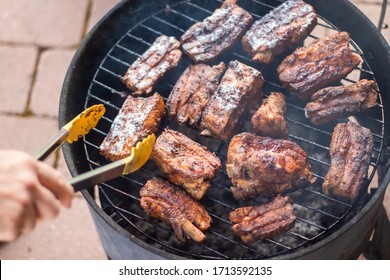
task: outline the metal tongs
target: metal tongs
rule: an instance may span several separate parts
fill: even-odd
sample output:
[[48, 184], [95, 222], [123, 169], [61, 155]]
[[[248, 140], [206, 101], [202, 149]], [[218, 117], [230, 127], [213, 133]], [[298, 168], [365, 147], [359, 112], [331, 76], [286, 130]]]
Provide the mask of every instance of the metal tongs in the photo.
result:
[[52, 153], [58, 149], [67, 140], [70, 144], [77, 140], [83, 136], [89, 133], [90, 130], [95, 127], [105, 112], [105, 107], [101, 104], [97, 104], [99, 105], [94, 105], [86, 109], [72, 120], [62, 127], [58, 133], [50, 139], [48, 143], [40, 149], [35, 158], [39, 160], [44, 160]]
[[126, 175], [130, 173], [134, 172], [143, 166], [148, 160], [152, 152], [153, 148], [156, 138], [154, 134], [150, 134], [149, 136], [145, 138], [140, 142], [137, 143], [136, 146], [131, 149], [131, 155], [123, 159], [119, 160], [98, 168], [79, 175], [73, 178], [68, 182], [73, 186], [75, 191], [79, 191], [90, 187], [107, 180], [113, 179], [122, 175]]
[[[72, 178], [69, 182], [74, 188], [75, 192], [92, 187], [96, 184], [124, 175], [134, 172], [143, 166], [147, 161], [151, 155], [156, 138], [154, 134], [151, 134], [140, 142], [139, 142], [131, 150], [131, 155], [125, 158], [87, 172]], [[100, 104], [89, 107], [64, 126], [61, 129], [55, 136], [51, 138], [47, 144], [40, 150], [36, 156], [37, 160], [44, 160], [53, 152], [59, 148], [65, 141], [72, 143], [88, 133], [91, 129], [95, 127], [105, 112], [105, 107]]]

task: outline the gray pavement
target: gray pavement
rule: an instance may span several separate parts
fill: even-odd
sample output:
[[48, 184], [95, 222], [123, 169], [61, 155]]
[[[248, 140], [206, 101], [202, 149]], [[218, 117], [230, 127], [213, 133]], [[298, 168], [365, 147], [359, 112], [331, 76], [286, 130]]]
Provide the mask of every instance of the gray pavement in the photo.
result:
[[[32, 154], [57, 131], [57, 121], [60, 91], [67, 67], [81, 40], [98, 20], [120, 0], [0, 0], [0, 126], [2, 133], [0, 140], [0, 148], [9, 148], [22, 150]], [[106, 259], [84, 199], [80, 194], [75, 194], [72, 209], [63, 210], [58, 218], [38, 225], [34, 231], [23, 236], [14, 242], [0, 245], [0, 259], [91, 259], [95, 260]], [[379, 17], [381, 0], [354, 0], [353, 2], [377, 25]], [[70, 178], [61, 151], [50, 157], [47, 161]], [[390, 216], [390, 192], [388, 189], [384, 203], [388, 218]], [[390, 27], [381, 32], [390, 43]], [[385, 23], [390, 24], [390, 16], [386, 16]], [[367, 257], [362, 255], [362, 259]]]

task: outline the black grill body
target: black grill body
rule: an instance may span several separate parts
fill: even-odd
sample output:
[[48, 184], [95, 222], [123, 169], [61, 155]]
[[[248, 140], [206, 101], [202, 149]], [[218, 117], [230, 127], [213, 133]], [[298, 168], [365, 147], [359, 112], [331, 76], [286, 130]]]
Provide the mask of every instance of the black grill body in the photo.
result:
[[[329, 166], [329, 145], [334, 124], [314, 128], [304, 116], [303, 109], [305, 105], [286, 92], [280, 85], [275, 71], [280, 59], [266, 67], [252, 62], [242, 49], [239, 43], [219, 59], [226, 62], [237, 59], [260, 70], [266, 81], [263, 90], [266, 96], [272, 91], [280, 91], [286, 94], [288, 104], [287, 118], [291, 140], [297, 142], [309, 155], [310, 163], [318, 181], [315, 187], [289, 194], [295, 203], [294, 209], [298, 218], [296, 226], [285, 234], [249, 245], [244, 244], [229, 231], [230, 225], [227, 216], [230, 211], [245, 204], [234, 200], [229, 189], [230, 183], [224, 170], [220, 172], [202, 202], [213, 218], [213, 225], [207, 233], [208, 239], [204, 244], [198, 245], [192, 242], [182, 245], [177, 242], [169, 226], [146, 216], [139, 205], [139, 190], [145, 181], [154, 176], [163, 176], [151, 162], [135, 173], [101, 184], [93, 190], [83, 191], [104, 248], [108, 256], [113, 259], [157, 259], [161, 258], [242, 259], [286, 258], [321, 259], [356, 258], [367, 243], [377, 220], [379, 210], [389, 178], [380, 175], [385, 173], [384, 163], [388, 137], [386, 127], [389, 107], [390, 81], [385, 78], [390, 76], [390, 53], [388, 45], [372, 24], [360, 11], [347, 1], [332, 0], [328, 1], [306, 1], [314, 7], [321, 18], [318, 28], [323, 28], [331, 32], [342, 30], [351, 33], [353, 49], [363, 57], [364, 62], [354, 74], [356, 78], [348, 77], [342, 83], [351, 83], [363, 78], [374, 79], [377, 83], [380, 94], [380, 105], [369, 115], [354, 118], [363, 125], [370, 128], [374, 136], [374, 150], [366, 183], [367, 188], [378, 169], [379, 183], [373, 183], [374, 188], [368, 193], [363, 193], [353, 204], [325, 196], [320, 189]], [[97, 127], [81, 141], [63, 147], [65, 159], [73, 176], [107, 163], [99, 154], [98, 148], [129, 91], [121, 81], [121, 76], [136, 57], [144, 52], [159, 34], [178, 37], [196, 21], [201, 21], [220, 5], [222, 1], [211, 0], [167, 1], [123, 1], [101, 20], [86, 37], [76, 53], [68, 70], [62, 91], [59, 116], [60, 127], [87, 107], [102, 102], [108, 110]], [[197, 129], [190, 129], [164, 119], [160, 129], [168, 126], [183, 132], [218, 154], [224, 165], [227, 151], [227, 143], [199, 136]], [[155, 90], [167, 98], [176, 80], [191, 62], [184, 56], [178, 67], [157, 83]], [[253, 14], [255, 20], [282, 2], [276, 1], [242, 0], [237, 3]], [[265, 202], [259, 199], [250, 203]], [[309, 40], [316, 38], [312, 34]]]

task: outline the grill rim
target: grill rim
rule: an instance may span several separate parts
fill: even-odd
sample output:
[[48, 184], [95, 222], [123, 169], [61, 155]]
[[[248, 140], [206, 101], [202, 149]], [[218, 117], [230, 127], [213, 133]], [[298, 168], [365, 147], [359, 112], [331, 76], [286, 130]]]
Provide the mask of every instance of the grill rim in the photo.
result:
[[[61, 97], [60, 104], [72, 104], [72, 109], [65, 106], [60, 106], [59, 119], [60, 127], [67, 122], [67, 118], [72, 119], [69, 115], [69, 111], [77, 112], [83, 109], [84, 103], [66, 102], [70, 98], [74, 98], [75, 95], [68, 94], [69, 88], [72, 88], [72, 84], [75, 80], [73, 68], [83, 62], [83, 55], [85, 55], [85, 48], [90, 47], [89, 44], [98, 33], [100, 28], [105, 25], [107, 19], [119, 12], [124, 3], [123, 2], [118, 4], [108, 13], [104, 16], [85, 38], [75, 54], [67, 73], [63, 87]], [[354, 225], [364, 216], [368, 214], [368, 211], [383, 194], [386, 188], [385, 184], [385, 180], [383, 180], [377, 191], [355, 216], [341, 227], [323, 239], [313, 244], [307, 248], [298, 248], [296, 253], [292, 251], [275, 257], [277, 259], [303, 256], [302, 252], [316, 250], [321, 247], [340, 236]], [[82, 194], [88, 202], [90, 208], [104, 219], [106, 223], [119, 233], [138, 245], [161, 256], [166, 256], [175, 259], [182, 258], [177, 255], [156, 248], [138, 239], [133, 239], [130, 233], [122, 228], [97, 205], [92, 194], [87, 191], [83, 191]], [[68, 168], [73, 176], [78, 174], [77, 170], [84, 170], [75, 164], [74, 158], [78, 158], [76, 146], [67, 145], [63, 146], [63, 151]], [[379, 34], [379, 38], [384, 40], [381, 34], [377, 31], [376, 27], [371, 24], [372, 32]], [[383, 141], [385, 146], [387, 146], [388, 132], [386, 129]], [[351, 4], [349, 6], [362, 16], [365, 17], [356, 7]], [[384, 117], [386, 123], [388, 116], [385, 111]], [[123, 1], [126, 2], [132, 2], [136, 3], [141, 1]], [[75, 109], [75, 104], [82, 107]], [[389, 103], [384, 101], [384, 105]], [[383, 158], [386, 153], [382, 153]], [[381, 94], [385, 95], [383, 90]], [[100, 59], [97, 64], [100, 64]], [[313, 3], [309, 3], [314, 6]], [[321, 15], [321, 11], [318, 13]]]

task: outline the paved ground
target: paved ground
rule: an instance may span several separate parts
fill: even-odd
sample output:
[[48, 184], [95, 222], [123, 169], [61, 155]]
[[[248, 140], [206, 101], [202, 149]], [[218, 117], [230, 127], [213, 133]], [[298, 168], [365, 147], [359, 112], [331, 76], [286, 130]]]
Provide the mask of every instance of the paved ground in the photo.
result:
[[[32, 154], [57, 131], [57, 115], [60, 91], [67, 67], [80, 41], [103, 14], [120, 1], [118, 0], [0, 0], [0, 126], [2, 133], [0, 140], [0, 148], [13, 148], [23, 150]], [[106, 259], [98, 238], [84, 199], [76, 193], [72, 209], [63, 211], [58, 219], [41, 224], [32, 232], [9, 244], [0, 244], [0, 259]], [[377, 26], [380, 10], [380, 0], [355, 0], [353, 1]], [[47, 161], [68, 176], [70, 176], [60, 152]], [[387, 216], [390, 217], [390, 191], [388, 191], [384, 203], [387, 210]], [[390, 28], [383, 29], [383, 34], [390, 43]], [[386, 16], [385, 23], [390, 24], [390, 17]]]

